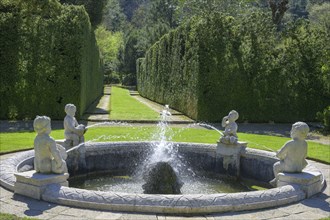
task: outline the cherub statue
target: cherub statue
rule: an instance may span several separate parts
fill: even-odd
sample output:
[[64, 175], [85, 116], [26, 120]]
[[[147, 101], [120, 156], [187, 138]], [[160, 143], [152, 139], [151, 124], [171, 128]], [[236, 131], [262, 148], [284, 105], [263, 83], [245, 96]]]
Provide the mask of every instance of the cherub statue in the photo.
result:
[[291, 137], [293, 140], [286, 142], [282, 148], [278, 151], [276, 155], [280, 160], [273, 165], [273, 169], [275, 178], [270, 182], [273, 186], [277, 186], [278, 174], [279, 172], [297, 173], [301, 172], [308, 164], [306, 160], [307, 154], [307, 148], [308, 146], [305, 140], [309, 131], [309, 128], [307, 124], [303, 122], [297, 122], [292, 125], [291, 133]]
[[34, 141], [35, 158], [34, 159], [34, 168], [36, 172], [48, 174], [49, 173], [63, 174], [68, 172], [66, 163], [65, 161], [67, 157], [67, 152], [66, 154], [65, 148], [58, 144], [56, 144], [55, 140], [48, 135], [51, 133], [51, 121], [49, 117], [45, 116], [37, 116], [34, 121], [34, 130], [38, 133]]
[[66, 116], [64, 119], [64, 127], [65, 133], [64, 133], [66, 141], [65, 141], [69, 148], [70, 147], [76, 146], [79, 144], [84, 142], [84, 134], [87, 130], [83, 124], [78, 124], [78, 123], [75, 117], [74, 118], [76, 111], [76, 106], [72, 104], [67, 104], [65, 107]]
[[238, 126], [237, 125], [235, 121], [238, 119], [239, 115], [237, 111], [233, 110], [229, 112], [228, 116], [225, 116], [222, 120], [222, 127], [226, 128], [225, 129], [223, 136], [220, 138], [220, 142], [226, 144], [236, 144], [238, 140], [237, 133]]

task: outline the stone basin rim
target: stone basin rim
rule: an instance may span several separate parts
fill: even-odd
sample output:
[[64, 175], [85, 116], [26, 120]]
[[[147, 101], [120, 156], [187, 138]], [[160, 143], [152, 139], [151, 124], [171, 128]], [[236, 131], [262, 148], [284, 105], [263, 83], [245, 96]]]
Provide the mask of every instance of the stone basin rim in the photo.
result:
[[[280, 206], [300, 201], [306, 198], [305, 192], [299, 187], [292, 185], [283, 186], [262, 191], [244, 192], [239, 193], [203, 194], [167, 195], [132, 194], [126, 193], [104, 192], [79, 189], [55, 185], [51, 185], [47, 187], [42, 195], [42, 200], [58, 204], [83, 208], [116, 211], [127, 211], [131, 212], [185, 214], [219, 213], [221, 212], [251, 210]], [[33, 159], [33, 150], [30, 151], [17, 153], [0, 164], [0, 185], [14, 192], [15, 179], [14, 174], [23, 161]], [[275, 154], [270, 152], [252, 149], [246, 149], [246, 151], [258, 157], [274, 157]], [[149, 144], [153, 142], [105, 142], [98, 145], [106, 145], [121, 146], [127, 144], [133, 145], [136, 144]], [[202, 146], [216, 150], [216, 145], [207, 144], [183, 143], [173, 142], [179, 145], [188, 145], [196, 148]]]

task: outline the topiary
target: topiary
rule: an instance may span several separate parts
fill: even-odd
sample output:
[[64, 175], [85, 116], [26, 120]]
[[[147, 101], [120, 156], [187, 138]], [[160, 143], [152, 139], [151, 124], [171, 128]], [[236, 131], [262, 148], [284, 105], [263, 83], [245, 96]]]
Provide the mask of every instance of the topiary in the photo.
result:
[[330, 130], [330, 105], [326, 107], [323, 111], [324, 112], [318, 112], [317, 115], [317, 119], [321, 121], [324, 127], [324, 130], [329, 132]]

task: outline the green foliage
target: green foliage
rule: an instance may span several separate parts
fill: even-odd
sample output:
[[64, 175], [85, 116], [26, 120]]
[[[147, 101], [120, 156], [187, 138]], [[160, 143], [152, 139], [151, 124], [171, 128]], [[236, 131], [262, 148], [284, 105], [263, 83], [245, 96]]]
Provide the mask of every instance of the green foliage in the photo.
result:
[[101, 52], [103, 61], [105, 68], [105, 74], [108, 75], [115, 75], [118, 71], [119, 61], [117, 56], [120, 48], [122, 47], [123, 43], [123, 34], [120, 32], [113, 32], [109, 31], [103, 26], [98, 26], [98, 27], [95, 31], [97, 42]]
[[135, 86], [136, 84], [136, 74], [130, 73], [132, 74], [125, 74], [122, 80], [122, 85], [127, 86]]
[[[131, 27], [130, 27], [124, 35], [124, 44], [122, 48], [120, 48], [119, 55], [118, 55], [120, 63], [119, 68], [119, 72], [124, 75], [135, 74], [136, 72], [136, 61], [139, 57], [143, 56], [143, 51], [139, 50], [139, 48], [137, 47], [139, 35], [139, 31]], [[135, 81], [134, 84], [136, 84]]]
[[0, 213], [0, 220], [37, 220], [36, 218], [24, 217], [19, 217], [15, 215], [11, 214]]
[[123, 12], [122, 8], [121, 8], [118, 0], [108, 0], [104, 10], [103, 17], [103, 22], [102, 22], [106, 29], [113, 32], [116, 32], [124, 30], [124, 27], [127, 22], [126, 21], [126, 17], [124, 13]]
[[111, 75], [110, 75], [108, 84], [111, 84], [109, 83], [114, 84], [119, 84], [121, 83], [121, 79], [119, 74], [113, 72]]
[[107, 0], [58, 0], [63, 4], [80, 5], [84, 6], [89, 16], [92, 26], [95, 27], [101, 23], [102, 21], [102, 13], [105, 7], [106, 3]]
[[321, 121], [323, 123], [325, 131], [330, 131], [330, 106], [328, 106], [322, 111], [324, 112], [318, 112], [317, 115], [317, 119]]
[[236, 109], [240, 114], [240, 121], [260, 122], [277, 121], [275, 122], [313, 121], [317, 111], [324, 108], [330, 102], [329, 83], [329, 50], [327, 44], [328, 35], [323, 27], [313, 26], [303, 20], [299, 20], [287, 27], [280, 37], [272, 23], [271, 17], [260, 11], [256, 11], [237, 17], [228, 16], [220, 13], [214, 13], [202, 19], [198, 18], [181, 26], [163, 37], [147, 51], [145, 60], [138, 60], [137, 64], [138, 76], [138, 89], [141, 95], [160, 103], [169, 105], [195, 119], [203, 121], [218, 121], [232, 109]]
[[199, 64], [197, 59], [198, 44], [196, 31], [191, 29], [191, 35], [188, 30], [192, 28], [189, 24], [187, 24], [168, 34], [163, 36], [160, 41], [155, 44], [149, 50], [146, 54], [145, 60], [138, 60], [138, 89], [141, 95], [162, 104], [167, 104], [193, 118], [197, 118], [197, 107], [198, 95], [197, 93]]
[[255, 0], [180, 0], [177, 9], [177, 16], [178, 22], [183, 23], [187, 21], [194, 16], [202, 17], [206, 17], [210, 14], [215, 13], [226, 13], [230, 15], [235, 15], [240, 14], [246, 10], [247, 10], [247, 6], [251, 6], [251, 3], [255, 3]]
[[17, 1], [10, 9], [6, 8], [0, 11], [0, 22], [1, 32], [0, 37], [1, 67], [1, 102], [0, 119], [15, 119], [34, 118], [37, 114], [50, 116], [54, 119], [64, 119], [64, 106], [68, 103], [74, 103], [78, 108], [77, 116], [79, 117], [91, 102], [101, 94], [103, 77], [100, 67], [99, 54], [94, 35], [86, 12], [82, 6], [63, 6], [56, 0], [41, 1], [33, 0], [29, 1]]

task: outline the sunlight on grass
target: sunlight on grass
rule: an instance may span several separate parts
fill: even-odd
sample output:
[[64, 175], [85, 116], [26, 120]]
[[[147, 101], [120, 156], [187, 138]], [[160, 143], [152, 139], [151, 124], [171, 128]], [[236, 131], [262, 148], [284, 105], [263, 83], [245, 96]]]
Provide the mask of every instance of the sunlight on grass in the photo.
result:
[[[86, 141], [100, 142], [111, 141], [158, 141], [157, 136], [153, 135], [157, 133], [157, 126], [120, 126], [116, 127], [96, 127], [89, 129], [85, 136]], [[181, 128], [175, 127], [170, 128], [172, 129], [168, 129], [166, 136], [173, 141], [178, 142], [185, 142], [204, 143], [215, 144], [219, 139], [219, 133], [213, 130], [191, 128], [185, 127]], [[14, 133], [0, 133], [0, 152], [2, 153], [22, 149], [29, 149], [33, 147], [33, 141], [35, 136], [35, 132], [18, 132]], [[243, 133], [238, 134], [240, 141], [248, 141], [248, 147], [262, 150], [275, 151], [279, 150], [290, 138], [261, 135], [249, 134]], [[308, 141], [308, 157], [314, 159], [325, 162], [330, 163], [330, 146]], [[55, 139], [64, 139], [64, 130], [56, 130], [51, 133], [51, 136]]]
[[[15, 133], [9, 132], [11, 133], [0, 133], [0, 153], [8, 152], [26, 149], [33, 148], [33, 144], [36, 133], [34, 132], [13, 132]], [[55, 139], [64, 139], [64, 130], [54, 130], [51, 132], [51, 136]]]
[[37, 220], [37, 218], [23, 217], [19, 217], [15, 215], [12, 214], [0, 213], [0, 220]]
[[121, 88], [113, 86], [111, 92], [111, 106], [110, 119], [115, 120], [159, 120], [159, 116], [160, 117], [158, 112], [152, 110], [148, 107], [129, 95], [129, 91], [126, 89]]

